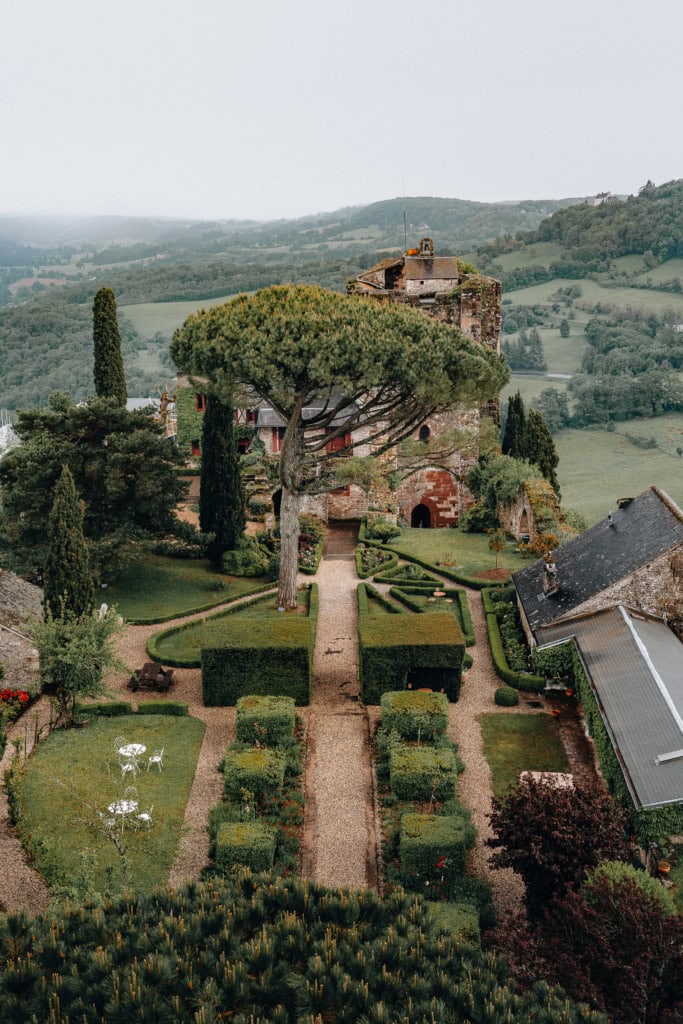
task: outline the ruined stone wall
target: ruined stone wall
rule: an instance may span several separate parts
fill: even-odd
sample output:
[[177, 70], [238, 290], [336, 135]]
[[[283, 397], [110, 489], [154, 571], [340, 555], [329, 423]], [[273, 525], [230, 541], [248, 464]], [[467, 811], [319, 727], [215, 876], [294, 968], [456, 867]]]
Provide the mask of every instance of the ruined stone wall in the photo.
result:
[[456, 525], [463, 509], [462, 486], [453, 474], [439, 467], [427, 467], [418, 470], [402, 481], [398, 490], [399, 520], [403, 525], [410, 525], [412, 510], [419, 504], [425, 505], [430, 511], [431, 526], [435, 528]]

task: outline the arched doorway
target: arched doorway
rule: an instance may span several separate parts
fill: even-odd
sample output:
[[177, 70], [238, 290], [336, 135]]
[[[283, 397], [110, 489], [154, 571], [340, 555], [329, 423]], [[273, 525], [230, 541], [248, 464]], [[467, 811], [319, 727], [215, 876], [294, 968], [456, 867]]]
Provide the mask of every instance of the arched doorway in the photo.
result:
[[431, 512], [427, 505], [420, 503], [413, 508], [411, 515], [411, 527], [416, 528], [431, 528]]

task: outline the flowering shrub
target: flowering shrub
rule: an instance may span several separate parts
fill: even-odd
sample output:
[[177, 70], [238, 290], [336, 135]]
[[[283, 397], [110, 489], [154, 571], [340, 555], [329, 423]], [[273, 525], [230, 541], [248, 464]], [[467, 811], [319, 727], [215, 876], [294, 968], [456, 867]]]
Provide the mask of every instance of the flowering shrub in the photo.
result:
[[30, 696], [26, 691], [20, 690], [13, 690], [9, 688], [5, 688], [0, 691], [0, 714], [4, 720], [8, 720], [13, 721], [19, 717], [20, 711], [30, 702]]

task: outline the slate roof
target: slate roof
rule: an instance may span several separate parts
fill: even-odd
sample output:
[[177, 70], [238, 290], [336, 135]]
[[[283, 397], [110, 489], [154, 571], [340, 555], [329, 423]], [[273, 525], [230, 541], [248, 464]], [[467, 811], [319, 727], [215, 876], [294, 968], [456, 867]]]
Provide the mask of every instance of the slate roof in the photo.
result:
[[460, 274], [457, 257], [433, 257], [405, 256], [406, 280], [443, 280], [458, 279]]
[[586, 601], [648, 564], [660, 555], [683, 542], [683, 512], [660, 488], [653, 487], [612, 512], [612, 523], [607, 518], [554, 551], [559, 592], [545, 596], [543, 589], [543, 560], [539, 559], [529, 566], [514, 573], [512, 578], [531, 630], [535, 633], [537, 629], [570, 614]]
[[[539, 630], [539, 645], [573, 638], [595, 690], [606, 726], [624, 771], [625, 780], [638, 807], [651, 808], [683, 800], [683, 645], [660, 619], [620, 606], [576, 617]], [[681, 757], [656, 763], [654, 758], [681, 750]]]
[[[287, 421], [281, 417], [271, 406], [261, 405], [256, 409], [257, 419], [257, 427], [279, 427], [286, 426]], [[304, 407], [302, 414], [302, 420], [309, 419], [323, 410], [326, 404], [333, 405], [339, 395], [334, 397], [327, 403], [322, 399], [314, 399]], [[347, 420], [351, 413], [351, 407], [347, 407], [332, 421], [331, 426], [335, 426], [341, 424]], [[359, 403], [354, 403], [357, 409]]]

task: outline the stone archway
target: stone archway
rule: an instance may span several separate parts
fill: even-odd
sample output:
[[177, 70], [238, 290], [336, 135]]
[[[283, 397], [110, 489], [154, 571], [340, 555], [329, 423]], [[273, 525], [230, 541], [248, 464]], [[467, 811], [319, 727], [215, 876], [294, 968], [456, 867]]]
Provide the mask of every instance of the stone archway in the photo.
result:
[[529, 519], [526, 507], [524, 508], [520, 517], [518, 531], [521, 534], [529, 534]]
[[411, 528], [432, 528], [432, 521], [431, 510], [426, 504], [420, 503], [413, 508], [411, 514]]

